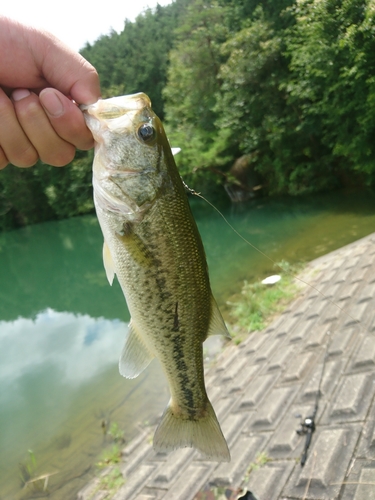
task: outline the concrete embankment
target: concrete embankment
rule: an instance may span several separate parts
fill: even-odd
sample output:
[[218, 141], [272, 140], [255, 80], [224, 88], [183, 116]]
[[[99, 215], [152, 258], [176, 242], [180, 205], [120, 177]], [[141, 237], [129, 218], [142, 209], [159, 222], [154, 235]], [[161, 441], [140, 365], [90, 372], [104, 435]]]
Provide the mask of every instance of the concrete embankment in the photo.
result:
[[[231, 464], [220, 464], [203, 461], [195, 451], [186, 448], [164, 456], [155, 454], [152, 449], [151, 440], [154, 430], [136, 437], [123, 451], [123, 463], [119, 465], [126, 482], [112, 498], [118, 500], [193, 500], [199, 492], [221, 486], [233, 489], [246, 488], [259, 500], [287, 499], [316, 500], [370, 500], [375, 498], [375, 233], [310, 263], [306, 272], [307, 279], [315, 288], [305, 287], [295, 301], [265, 331], [253, 333], [243, 344], [226, 348], [206, 376], [208, 393], [217, 413], [232, 454]], [[305, 465], [301, 467], [300, 462], [307, 436], [296, 434], [305, 418], [313, 414], [316, 403], [318, 403], [315, 426]], [[98, 488], [99, 480], [95, 479], [78, 493], [79, 500], [103, 500], [107, 493]], [[223, 493], [221, 499], [230, 498]], [[201, 499], [214, 497], [201, 495]]]

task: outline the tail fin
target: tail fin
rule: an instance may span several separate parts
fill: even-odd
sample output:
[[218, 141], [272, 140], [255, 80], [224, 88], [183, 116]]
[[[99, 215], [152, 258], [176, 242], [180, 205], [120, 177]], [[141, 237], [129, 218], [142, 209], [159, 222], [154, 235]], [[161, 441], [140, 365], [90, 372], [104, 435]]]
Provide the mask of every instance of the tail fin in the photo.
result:
[[227, 462], [231, 460], [230, 453], [225, 439], [223, 435], [217, 418], [210, 402], [208, 400], [207, 405], [207, 413], [205, 417], [195, 420], [175, 416], [169, 404], [164, 413], [154, 436], [153, 445], [155, 452], [168, 452], [179, 448], [190, 447], [194, 448], [201, 452], [204, 459], [212, 461]]

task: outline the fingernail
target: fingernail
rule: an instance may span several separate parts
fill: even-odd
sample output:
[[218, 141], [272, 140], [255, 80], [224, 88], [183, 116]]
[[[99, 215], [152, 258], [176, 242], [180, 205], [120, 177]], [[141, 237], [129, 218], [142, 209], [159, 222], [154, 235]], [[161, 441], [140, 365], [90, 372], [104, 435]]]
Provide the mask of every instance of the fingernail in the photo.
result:
[[64, 111], [64, 107], [62, 102], [56, 94], [52, 89], [44, 89], [40, 94], [40, 101], [42, 105], [48, 114], [53, 117], [58, 117], [62, 115]]
[[26, 89], [17, 89], [13, 91], [12, 95], [12, 99], [15, 101], [19, 101], [31, 95], [30, 91]]

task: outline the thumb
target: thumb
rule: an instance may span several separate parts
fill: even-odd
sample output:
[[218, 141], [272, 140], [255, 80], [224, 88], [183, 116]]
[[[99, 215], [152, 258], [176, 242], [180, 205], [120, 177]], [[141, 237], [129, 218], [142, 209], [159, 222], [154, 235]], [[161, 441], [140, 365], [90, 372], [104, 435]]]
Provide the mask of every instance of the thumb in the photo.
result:
[[71, 49], [58, 39], [51, 34], [46, 32], [40, 32], [30, 29], [28, 35], [33, 43], [30, 44], [31, 49], [44, 78], [50, 85], [73, 99], [79, 104], [90, 104], [96, 102], [101, 96], [99, 78], [96, 69], [78, 53]]

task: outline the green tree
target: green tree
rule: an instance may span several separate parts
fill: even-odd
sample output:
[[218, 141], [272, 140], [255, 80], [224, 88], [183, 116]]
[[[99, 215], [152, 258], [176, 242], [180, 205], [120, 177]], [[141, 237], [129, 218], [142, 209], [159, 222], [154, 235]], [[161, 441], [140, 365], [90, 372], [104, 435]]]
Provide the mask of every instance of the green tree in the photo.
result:
[[[269, 20], [262, 8], [258, 7], [248, 25], [236, 34], [223, 46], [223, 50], [228, 56], [227, 62], [222, 66], [221, 77], [223, 81], [221, 96], [218, 105], [220, 112], [219, 128], [231, 129], [233, 140], [237, 142], [240, 151], [248, 155], [255, 168], [262, 176], [264, 187], [271, 193], [285, 192], [293, 194], [323, 189], [337, 181], [334, 175], [327, 172], [326, 163], [328, 149], [323, 146], [315, 133], [316, 128], [310, 123], [301, 123], [300, 104], [287, 99], [291, 76], [288, 56], [285, 52], [288, 28], [285, 28], [286, 21], [278, 23]], [[281, 11], [279, 17], [288, 19], [291, 27], [295, 21], [288, 11]]]
[[39, 162], [33, 167], [29, 169], [22, 169], [9, 165], [5, 170], [0, 172], [0, 230], [6, 230], [52, 219], [60, 219], [92, 212], [94, 207], [92, 199], [92, 184], [91, 186], [93, 152], [84, 152], [78, 151], [73, 162], [64, 168], [56, 168]]
[[0, 172], [0, 230], [7, 230], [47, 220], [53, 218], [54, 214], [48, 204], [47, 198], [42, 186], [39, 181], [36, 171], [37, 166], [32, 169], [21, 169], [10, 165]]
[[220, 75], [222, 84], [217, 106], [220, 117], [217, 121], [219, 131], [230, 130], [230, 139], [232, 143], [237, 145], [239, 151], [249, 155], [256, 167], [276, 190], [282, 188], [277, 183], [278, 169], [275, 163], [275, 158], [278, 147], [279, 138], [283, 128], [283, 118], [285, 114], [285, 103], [284, 94], [279, 88], [281, 83], [286, 77], [286, 65], [282, 55], [282, 40], [277, 31], [273, 28], [272, 23], [266, 20], [262, 9], [258, 8], [256, 12], [256, 19], [248, 21], [248, 25], [235, 34], [223, 45], [222, 50], [227, 59], [221, 68]]
[[285, 87], [288, 93], [288, 104], [299, 109], [300, 130], [312, 138], [308, 153], [314, 160], [314, 168], [318, 171], [322, 156], [327, 175], [342, 179], [355, 177], [357, 173], [361, 174], [367, 184], [374, 184], [375, 151], [374, 144], [375, 123], [373, 110], [374, 100], [375, 42], [374, 5], [372, 1], [347, 0], [300, 1], [294, 9], [296, 24], [290, 32], [287, 41], [287, 51], [291, 60], [291, 78]]
[[125, 19], [124, 28], [120, 34], [113, 32], [106, 36], [102, 36], [92, 45], [88, 44], [81, 51], [82, 55], [95, 66], [100, 76], [102, 86], [106, 95], [116, 95], [144, 92], [150, 97], [155, 111], [162, 119], [164, 115], [164, 105], [162, 95], [162, 90], [166, 83], [166, 75], [168, 63], [168, 56], [174, 40], [174, 31], [190, 0], [177, 0], [171, 4], [164, 7], [159, 5], [154, 9], [148, 9], [138, 16], [134, 22]]
[[217, 154], [212, 149], [217, 133], [215, 123], [217, 116], [215, 109], [216, 103], [216, 95], [220, 87], [218, 76], [222, 60], [221, 45], [226, 38], [227, 30], [225, 23], [226, 9], [217, 3], [206, 0], [195, 0], [188, 8], [183, 22], [176, 31], [177, 42], [170, 54], [170, 65], [168, 71], [168, 82], [164, 90], [166, 117], [166, 126], [172, 145], [179, 146], [183, 149], [179, 160], [179, 166], [183, 175], [185, 175], [211, 165]]

